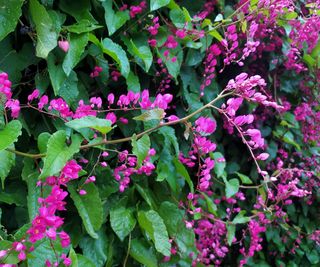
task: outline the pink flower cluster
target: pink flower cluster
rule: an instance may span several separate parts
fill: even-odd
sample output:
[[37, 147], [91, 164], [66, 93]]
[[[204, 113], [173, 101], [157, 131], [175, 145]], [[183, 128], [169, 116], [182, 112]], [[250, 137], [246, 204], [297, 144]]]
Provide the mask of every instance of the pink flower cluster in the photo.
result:
[[90, 77], [93, 78], [98, 77], [103, 70], [103, 68], [99, 66], [95, 66], [93, 70], [90, 74]]
[[135, 156], [129, 155], [128, 151], [126, 150], [122, 151], [118, 156], [118, 160], [119, 166], [117, 166], [114, 170], [113, 174], [115, 178], [119, 183], [119, 191], [122, 192], [127, 188], [129, 184], [131, 179], [129, 178], [134, 174], [144, 174], [148, 176], [150, 176], [155, 168], [154, 164], [149, 160], [151, 160], [151, 156], [153, 156], [157, 153], [154, 149], [150, 149], [147, 156], [143, 161], [141, 166], [137, 169], [137, 159]]
[[129, 13], [131, 18], [135, 18], [137, 15], [142, 13], [147, 7], [147, 2], [145, 1], [141, 1], [139, 5], [135, 6], [130, 6], [130, 11]]
[[214, 44], [210, 46], [207, 53], [208, 53], [206, 58], [204, 62], [203, 63], [205, 67], [203, 77], [204, 77], [204, 81], [202, 83], [200, 87], [200, 91], [201, 96], [203, 96], [205, 87], [209, 86], [214, 78], [215, 76], [214, 71], [215, 73], [215, 68], [217, 64], [217, 57], [221, 54], [221, 50], [218, 45]]
[[11, 110], [11, 114], [12, 118], [16, 118], [19, 116], [20, 110], [20, 104], [19, 100], [15, 99], [12, 99], [11, 85], [12, 85], [10, 80], [8, 78], [8, 74], [4, 72], [3, 72], [1, 73], [0, 74], [0, 97], [1, 103], [5, 103], [5, 108], [7, 108]]

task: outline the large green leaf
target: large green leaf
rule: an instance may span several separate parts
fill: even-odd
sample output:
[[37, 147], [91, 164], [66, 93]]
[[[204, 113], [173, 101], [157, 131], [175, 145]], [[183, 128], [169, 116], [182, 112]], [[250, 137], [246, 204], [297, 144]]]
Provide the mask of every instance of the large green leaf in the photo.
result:
[[53, 53], [50, 53], [47, 60], [48, 68], [48, 70], [51, 82], [53, 89], [55, 95], [58, 95], [61, 87], [67, 79], [67, 78], [66, 74], [65, 74], [61, 64], [60, 65]]
[[150, 139], [148, 135], [144, 135], [138, 140], [137, 141], [134, 137], [132, 140], [132, 145], [133, 149], [132, 150], [133, 154], [137, 156], [137, 162], [138, 166], [141, 166], [142, 163], [145, 158], [147, 157], [149, 149], [150, 149]]
[[3, 130], [0, 130], [0, 151], [1, 151], [7, 148], [13, 144], [21, 134], [22, 133], [21, 128], [22, 130], [22, 126], [19, 120], [13, 120], [7, 124]]
[[141, 59], [144, 63], [144, 69], [147, 73], [148, 72], [152, 64], [153, 58], [153, 56], [149, 46], [145, 46], [141, 45], [136, 46], [136, 45], [131, 39], [130, 41], [131, 45], [131, 49], [129, 49], [132, 53], [135, 56]]
[[88, 33], [84, 33], [82, 34], [70, 34], [70, 36], [69, 40], [70, 46], [68, 51], [65, 57], [63, 62], [62, 67], [67, 76], [69, 76], [69, 75], [72, 70], [80, 60], [81, 56], [84, 52], [84, 50], [88, 42]]
[[[1, 150], [3, 151], [0, 151], [0, 177], [2, 185], [2, 188], [4, 188], [4, 185], [5, 179], [8, 175], [12, 167], [14, 166], [15, 162], [15, 154], [11, 152], [5, 150]], [[14, 146], [12, 145], [8, 148], [14, 149]]]
[[131, 71], [130, 72], [126, 80], [127, 84], [128, 91], [139, 92], [141, 91], [141, 85], [140, 87], [139, 77], [136, 75]]
[[191, 193], [194, 193], [194, 187], [193, 183], [185, 166], [176, 158], [174, 158], [174, 163], [176, 170], [176, 171], [187, 183], [189, 187]]
[[170, 249], [171, 247], [166, 227], [163, 220], [156, 211], [152, 210], [148, 210], [150, 211], [140, 211], [138, 214], [138, 221], [140, 226], [151, 238], [155, 245], [156, 250], [166, 256], [170, 256]]
[[120, 28], [130, 19], [129, 12], [130, 11], [119, 11], [115, 12], [112, 7], [112, 0], [107, 0], [102, 3], [102, 5], [105, 10], [105, 19], [109, 34], [109, 36], [110, 36]]
[[159, 213], [162, 219], [163, 219], [169, 233], [169, 234], [174, 236], [179, 230], [180, 227], [182, 227], [184, 212], [178, 208], [175, 204], [174, 204], [170, 202], [166, 201], [160, 204]]
[[65, 13], [69, 14], [75, 18], [77, 22], [82, 22], [80, 21], [86, 20], [93, 24], [96, 24], [97, 22], [91, 14], [90, 12], [91, 8], [90, 0], [76, 0], [78, 1], [70, 0], [61, 0], [60, 2], [59, 0], [59, 5], [60, 9], [64, 11]]
[[97, 265], [91, 261], [92, 260], [80, 254], [77, 254], [77, 261], [78, 265], [76, 266], [71, 265], [73, 266], [71, 267], [97, 267]]
[[151, 0], [150, 3], [150, 10], [153, 11], [165, 6], [169, 4], [170, 2], [170, 0]]
[[108, 238], [106, 234], [106, 230], [104, 226], [97, 232], [98, 238], [94, 239], [89, 236], [87, 236], [83, 237], [79, 244], [79, 245], [82, 250], [84, 255], [93, 261], [94, 261], [97, 267], [103, 267], [106, 261], [107, 261], [108, 247]]
[[60, 130], [53, 134], [50, 138], [47, 145], [47, 154], [44, 160], [44, 165], [41, 173], [39, 178], [45, 178], [57, 174], [64, 167], [68, 160], [70, 160], [74, 154], [78, 152], [80, 147], [81, 142], [81, 138], [77, 135], [72, 135], [72, 142], [70, 146], [66, 146], [66, 131]]
[[109, 38], [105, 38], [102, 42], [102, 44], [103, 52], [108, 55], [112, 58], [119, 64], [121, 73], [125, 78], [127, 78], [130, 72], [130, 66], [126, 53], [122, 48], [121, 46], [115, 43], [110, 39]]
[[134, 229], [136, 223], [136, 219], [134, 218], [133, 213], [134, 210], [131, 208], [126, 208], [126, 198], [124, 198], [114, 207], [110, 210], [110, 220], [111, 226], [114, 231], [122, 242], [128, 234]]
[[35, 217], [38, 211], [39, 205], [39, 204], [38, 200], [41, 195], [41, 187], [37, 186], [38, 178], [39, 174], [37, 169], [34, 168], [34, 160], [30, 158], [24, 158], [23, 164], [22, 174], [21, 172], [22, 179], [26, 182], [28, 191], [27, 199], [27, 203], [29, 218], [31, 222], [34, 217]]
[[87, 184], [82, 188], [88, 193], [85, 195], [81, 195], [77, 192], [77, 188], [75, 184], [71, 184], [68, 186], [68, 190], [70, 193], [71, 198], [72, 198], [84, 225], [87, 232], [92, 238], [98, 239], [99, 235], [95, 232], [100, 229], [103, 221], [103, 211], [102, 204], [97, 187], [92, 183]]
[[156, 255], [152, 247], [148, 246], [148, 244], [145, 244], [142, 240], [134, 239], [131, 241], [130, 252], [130, 256], [140, 263], [146, 266], [147, 267], [158, 267]]
[[0, 0], [0, 26], [1, 24], [0, 31], [0, 41], [4, 38], [11, 32], [15, 29], [17, 23], [19, 18], [21, 15], [21, 7], [24, 1], [22, 0], [9, 0], [11, 1], [5, 0]]
[[45, 7], [40, 4], [37, 0], [30, 0], [30, 11], [32, 19], [36, 26], [37, 38], [36, 53], [37, 57], [46, 58], [51, 50], [56, 47], [57, 43], [58, 35], [59, 33], [56, 32], [55, 24], [52, 20]]
[[67, 126], [76, 130], [82, 129], [85, 128], [91, 128], [99, 131], [103, 134], [105, 134], [111, 131], [112, 130], [111, 121], [106, 119], [101, 119], [94, 116], [87, 116], [79, 119], [75, 119], [66, 123], [66, 127]]

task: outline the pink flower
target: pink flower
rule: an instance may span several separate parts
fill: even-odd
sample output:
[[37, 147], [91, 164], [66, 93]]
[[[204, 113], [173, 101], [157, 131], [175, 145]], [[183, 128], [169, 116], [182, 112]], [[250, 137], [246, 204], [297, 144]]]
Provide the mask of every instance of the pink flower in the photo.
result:
[[238, 116], [234, 119], [234, 123], [238, 126], [241, 126], [245, 124], [249, 124], [253, 122], [254, 118], [255, 117], [251, 114], [247, 115]]
[[65, 266], [70, 266], [72, 264], [72, 260], [66, 256], [67, 255], [63, 253], [61, 256], [61, 259], [63, 259], [63, 262]]
[[62, 231], [61, 233], [60, 231], [59, 237], [60, 235], [61, 243], [62, 247], [68, 247], [70, 244], [70, 238], [68, 234], [66, 232]]
[[84, 190], [82, 188], [79, 192], [79, 195], [86, 195], [88, 193]]
[[185, 30], [184, 30], [178, 29], [180, 30], [177, 30], [175, 34], [177, 35], [175, 36], [181, 39], [184, 39], [186, 35], [186, 34]]
[[65, 40], [66, 41], [59, 41], [58, 44], [59, 48], [65, 52], [68, 52], [69, 48], [69, 42]]
[[40, 90], [36, 89], [28, 96], [28, 102], [30, 102], [34, 99], [38, 98], [39, 96], [39, 91]]
[[111, 121], [112, 124], [116, 123], [117, 119], [116, 115], [112, 112], [111, 112], [106, 115], [106, 119]]
[[11, 109], [11, 116], [14, 118], [18, 118], [20, 111], [20, 104], [19, 100], [18, 100], [11, 99], [6, 102], [5, 107]]
[[269, 155], [268, 153], [263, 153], [259, 154], [256, 158], [256, 159], [264, 161], [264, 160], [268, 159]]
[[53, 109], [58, 111], [63, 118], [70, 117], [74, 114], [70, 111], [68, 104], [61, 98], [59, 98], [57, 99], [51, 100], [48, 109], [51, 110]]
[[39, 99], [38, 107], [39, 109], [43, 109], [44, 106], [48, 104], [48, 96], [44, 95]]
[[169, 35], [167, 38], [166, 42], [165, 42], [164, 46], [170, 49], [173, 49], [177, 47], [178, 46], [178, 42], [175, 39], [173, 35]]
[[24, 251], [21, 251], [18, 255], [18, 259], [21, 261], [25, 260], [26, 259], [26, 255]]
[[207, 134], [212, 134], [216, 129], [216, 122], [210, 118], [200, 117], [195, 122], [196, 127], [196, 131], [197, 131], [202, 134], [206, 135]]
[[97, 108], [101, 108], [102, 106], [102, 99], [99, 97], [93, 97], [91, 98], [90, 99], [90, 103], [92, 104], [91, 106], [93, 109], [96, 104]]
[[0, 258], [2, 258], [7, 255], [7, 251], [5, 250], [0, 250]]
[[150, 39], [149, 38], [148, 43], [151, 47], [156, 47], [157, 46], [157, 42], [156, 39]]

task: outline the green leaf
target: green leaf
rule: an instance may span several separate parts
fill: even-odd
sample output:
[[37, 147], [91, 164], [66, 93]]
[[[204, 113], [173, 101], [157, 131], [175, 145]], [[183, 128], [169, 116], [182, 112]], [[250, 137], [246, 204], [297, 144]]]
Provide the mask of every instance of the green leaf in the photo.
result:
[[[219, 41], [219, 42], [223, 40], [223, 38], [217, 30], [211, 30], [207, 33], [210, 33], [208, 34], [212, 36]], [[210, 29], [210, 27], [208, 28]]]
[[130, 11], [120, 11], [114, 12], [113, 8], [112, 7], [112, 0], [107, 0], [103, 2], [102, 5], [105, 10], [105, 19], [109, 34], [110, 37], [113, 33], [114, 33], [120, 28], [130, 19], [129, 12]]
[[150, 148], [150, 139], [148, 135], [146, 134], [141, 137], [141, 138], [137, 140], [134, 137], [132, 140], [132, 150], [133, 154], [137, 156], [137, 166], [140, 167], [143, 161], [147, 156]]
[[78, 263], [78, 267], [96, 267], [98, 266], [91, 261], [91, 260], [84, 256], [80, 254], [77, 254]]
[[67, 77], [62, 68], [62, 65], [58, 62], [53, 53], [50, 53], [47, 60], [48, 68], [48, 70], [50, 78], [54, 93], [57, 96], [59, 93], [61, 87], [64, 83], [66, 81]]
[[181, 175], [181, 176], [187, 183], [189, 187], [191, 193], [194, 193], [194, 186], [192, 181], [187, 170], [183, 164], [176, 158], [175, 157], [173, 161], [176, 169], [176, 171], [177, 173]]
[[102, 204], [97, 187], [93, 183], [89, 183], [82, 187], [88, 193], [85, 195], [79, 195], [76, 188], [75, 184], [68, 185], [68, 190], [73, 201], [77, 209], [87, 232], [90, 236], [96, 239], [100, 237], [95, 231], [99, 230], [103, 222], [103, 209]]
[[72, 16], [79, 22], [83, 20], [87, 20], [91, 22], [92, 24], [96, 24], [97, 22], [91, 14], [90, 11], [91, 9], [90, 0], [76, 0], [78, 1], [70, 0], [61, 0], [60, 2], [59, 0], [59, 5], [60, 9], [66, 13], [71, 15]]
[[289, 144], [293, 145], [299, 150], [301, 150], [301, 148], [299, 144], [294, 140], [294, 135], [290, 132], [286, 132], [284, 136], [283, 137], [283, 141]]
[[154, 197], [152, 195], [152, 191], [148, 188], [144, 188], [139, 185], [136, 183], [135, 182], [135, 187], [139, 193], [146, 202], [150, 207], [156, 209], [156, 203]]
[[69, 253], [69, 258], [70, 258], [72, 262], [71, 267], [78, 267], [78, 260], [77, 255], [72, 247], [71, 246]]
[[307, 253], [306, 254], [307, 259], [308, 259], [311, 264], [318, 264], [320, 260], [320, 258], [319, 253], [318, 253], [316, 248], [312, 249], [311, 252]]
[[79, 102], [78, 95], [79, 97], [78, 79], [77, 74], [76, 72], [72, 70], [70, 74], [60, 87], [58, 93], [58, 95], [62, 97], [67, 103], [68, 105], [72, 107], [74, 105], [78, 106], [78, 100]]
[[146, 212], [141, 210], [138, 214], [138, 221], [140, 226], [151, 238], [155, 245], [156, 250], [166, 256], [170, 256], [171, 255], [170, 250], [171, 246], [165, 224], [164, 224], [163, 220], [156, 211], [152, 210], [150, 210]]
[[158, 265], [156, 256], [154, 251], [153, 248], [146, 244], [141, 240], [136, 239], [132, 239], [134, 240], [131, 240], [130, 252], [130, 256], [140, 263], [146, 266], [147, 267], [157, 267]]
[[251, 184], [253, 183], [251, 179], [247, 176], [238, 172], [236, 172], [236, 173], [241, 180], [242, 183], [245, 184]]
[[18, 137], [22, 134], [21, 128], [22, 130], [22, 126], [19, 120], [14, 120], [12, 121], [11, 121], [7, 124], [6, 125], [4, 129], [0, 130], [0, 151], [1, 151], [7, 148], [17, 141]]
[[30, 11], [32, 19], [36, 26], [37, 37], [36, 54], [39, 57], [46, 59], [50, 51], [57, 46], [58, 33], [56, 31], [55, 26], [52, 20], [45, 7], [40, 4], [37, 0], [30, 0]]
[[139, 92], [141, 91], [140, 83], [139, 81], [139, 77], [136, 75], [131, 71], [130, 72], [126, 80], [127, 82], [128, 91]]
[[83, 237], [79, 244], [79, 245], [83, 252], [83, 254], [94, 262], [95, 262], [96, 266], [104, 266], [105, 262], [107, 261], [108, 245], [108, 236], [107, 236], [105, 227], [103, 227], [97, 232], [98, 238], [94, 239], [89, 236], [87, 236]]
[[122, 48], [121, 46], [113, 42], [111, 39], [105, 38], [102, 42], [103, 52], [110, 56], [112, 58], [118, 63], [120, 67], [120, 71], [122, 75], [126, 78], [127, 78], [130, 72], [130, 66], [126, 53]]
[[206, 195], [205, 193], [200, 193], [204, 196], [208, 209], [209, 212], [215, 215], [217, 215], [217, 207], [216, 205], [211, 198]]
[[21, 15], [21, 7], [24, 1], [22, 0], [9, 0], [11, 1], [5, 0], [0, 0], [0, 26], [1, 24], [0, 31], [0, 41], [5, 38], [8, 34], [14, 30], [17, 24], [18, 20]]
[[225, 178], [225, 189], [226, 197], [229, 198], [236, 194], [239, 190], [239, 183], [238, 179], [232, 179], [228, 181]]
[[78, 34], [90, 32], [95, 31], [93, 30], [101, 28], [104, 26], [97, 25], [95, 24], [91, 24], [93, 23], [88, 20], [84, 19], [72, 25], [62, 27], [64, 28], [62, 29], [68, 30], [66, 31]]
[[169, 4], [170, 2], [170, 0], [151, 0], [150, 3], [150, 10], [153, 11], [165, 6]]
[[178, 157], [180, 152], [179, 148], [179, 144], [177, 138], [174, 128], [167, 126], [163, 127], [161, 127], [158, 131], [160, 134], [164, 136], [165, 140], [165, 141], [164, 147], [168, 148], [169, 151], [170, 149], [170, 144], [174, 149], [176, 158], [177, 157]]
[[221, 159], [225, 157], [219, 152], [215, 152], [211, 155], [213, 155], [213, 158], [215, 161], [214, 171], [218, 178], [223, 176], [224, 175], [224, 171], [226, 166], [226, 162], [224, 161], [218, 161], [218, 159]]
[[38, 212], [39, 204], [38, 200], [41, 195], [41, 189], [38, 185], [37, 187], [38, 178], [39, 174], [37, 169], [34, 168], [34, 160], [30, 158], [24, 158], [23, 165], [22, 173], [21, 175], [23, 180], [26, 182], [28, 191], [27, 199], [27, 203], [29, 218], [31, 222]]
[[158, 211], [166, 226], [169, 234], [173, 236], [179, 231], [179, 229], [183, 227], [181, 224], [183, 221], [184, 214], [182, 210], [181, 210], [174, 204], [170, 202], [166, 201], [162, 202]]
[[[4, 188], [5, 179], [8, 175], [11, 169], [15, 164], [15, 154], [11, 152], [4, 150], [2, 151], [0, 151], [0, 177], [2, 185], [2, 188]], [[14, 149], [14, 147], [12, 144], [9, 148]]]
[[117, 235], [122, 242], [128, 234], [134, 229], [136, 223], [136, 219], [134, 218], [133, 213], [134, 210], [131, 208], [126, 208], [126, 204], [127, 200], [128, 199], [124, 198], [114, 207], [110, 210], [110, 223], [113, 230]]
[[70, 46], [68, 51], [64, 59], [64, 61], [62, 67], [68, 77], [70, 73], [80, 60], [81, 56], [84, 52], [84, 50], [88, 42], [88, 33], [84, 33], [82, 34], [70, 34], [69, 42]]
[[51, 134], [47, 132], [42, 132], [38, 137], [37, 144], [38, 142], [38, 146], [40, 153], [45, 153], [47, 149], [47, 145], [49, 140], [51, 136]]
[[70, 121], [66, 123], [66, 127], [67, 126], [76, 130], [82, 129], [85, 128], [91, 128], [96, 130], [102, 133], [102, 134], [106, 134], [112, 130], [111, 121], [106, 119], [101, 119], [94, 116], [87, 116], [79, 119], [75, 119]]
[[80, 147], [81, 141], [82, 141], [79, 135], [73, 135], [72, 140], [72, 144], [69, 146], [66, 145], [66, 131], [60, 130], [53, 134], [50, 138], [47, 145], [47, 154], [44, 160], [44, 165], [41, 173], [39, 177], [41, 179], [57, 174], [64, 167], [68, 160], [70, 160], [74, 154], [78, 152]]
[[164, 51], [165, 49], [163, 48], [158, 55], [159, 55], [162, 60], [165, 64], [167, 68], [170, 75], [172, 75], [176, 80], [179, 74], [180, 76], [180, 70], [183, 58], [183, 50], [181, 49], [176, 56], [177, 60], [174, 62], [171, 61], [171, 60], [175, 55], [170, 51], [169, 55], [169, 59], [167, 59], [164, 55]]
[[143, 121], [155, 120], [159, 120], [163, 119], [165, 114], [164, 110], [159, 108], [154, 108], [156, 109], [149, 110], [145, 112], [140, 115], [133, 118], [134, 120]]
[[248, 217], [243, 216], [247, 213], [245, 212], [247, 211], [243, 210], [239, 212], [235, 217], [232, 222], [234, 224], [240, 224], [249, 222], [251, 219], [252, 218]]
[[227, 241], [229, 246], [231, 246], [234, 238], [235, 236], [236, 226], [233, 224], [227, 224]]
[[138, 48], [132, 40], [130, 40], [131, 46], [131, 50], [133, 55], [136, 56], [141, 59], [144, 63], [144, 69], [147, 73], [148, 72], [152, 64], [153, 58], [153, 56], [149, 46], [147, 46], [139, 45]]

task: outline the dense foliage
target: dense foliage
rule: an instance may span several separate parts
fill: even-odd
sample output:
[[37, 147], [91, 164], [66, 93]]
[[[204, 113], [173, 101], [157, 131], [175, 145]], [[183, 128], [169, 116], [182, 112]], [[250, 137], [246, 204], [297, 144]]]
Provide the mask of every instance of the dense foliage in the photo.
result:
[[129, 1], [120, 0], [0, 0], [0, 176], [2, 184], [0, 191], [0, 266], [71, 266], [76, 267], [149, 266], [320, 266], [319, 194], [320, 160], [320, 40], [320, 0], [243, 0], [239, 1], [209, 0], [186, 1], [172, 0]]

